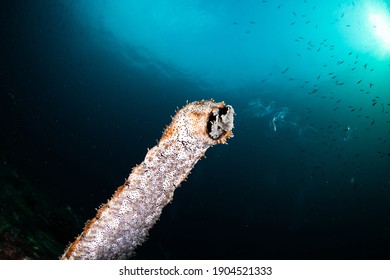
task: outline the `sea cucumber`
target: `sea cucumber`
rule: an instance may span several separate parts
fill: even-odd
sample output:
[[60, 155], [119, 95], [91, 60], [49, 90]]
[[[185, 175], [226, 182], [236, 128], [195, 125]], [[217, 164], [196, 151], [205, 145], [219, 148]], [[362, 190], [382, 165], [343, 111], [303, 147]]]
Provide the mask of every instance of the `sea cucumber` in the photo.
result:
[[123, 185], [117, 189], [112, 198], [97, 211], [97, 215], [91, 220], [87, 222], [83, 232], [68, 247], [60, 259], [126, 259], [131, 257], [138, 246], [144, 242], [150, 229], [159, 218], [164, 207], [172, 200], [174, 191], [187, 176], [198, 160], [202, 158], [209, 147], [220, 143], [225, 144], [227, 139], [233, 136], [234, 109], [223, 102], [216, 103], [212, 100], [188, 103], [181, 109], [177, 111], [170, 124], [165, 130], [158, 144], [148, 151], [143, 162], [134, 168]]

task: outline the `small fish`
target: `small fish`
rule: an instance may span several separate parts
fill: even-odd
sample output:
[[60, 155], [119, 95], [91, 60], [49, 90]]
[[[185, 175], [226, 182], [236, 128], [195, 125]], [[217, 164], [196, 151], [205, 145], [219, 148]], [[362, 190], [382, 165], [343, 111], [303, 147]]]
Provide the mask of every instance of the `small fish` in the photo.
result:
[[289, 67], [286, 68], [286, 69], [281, 72], [282, 73], [284, 74], [285, 73], [289, 70]]
[[351, 55], [353, 53], [351, 52], [350, 51], [348, 55]]
[[293, 21], [295, 22], [291, 22], [290, 25], [293, 25], [297, 22]]
[[374, 119], [371, 123], [371, 127], [375, 122], [375, 121]]
[[363, 81], [361, 80], [360, 80], [356, 83], [359, 84]]
[[338, 99], [340, 100], [336, 101], [336, 103], [340, 103], [342, 100], [343, 99]]
[[375, 106], [377, 103], [377, 102], [375, 102], [371, 104], [373, 105], [371, 106]]
[[320, 73], [317, 77], [317, 79], [320, 79], [321, 75]]
[[255, 22], [254, 21], [250, 21], [251, 24], [255, 24]]
[[369, 85], [370, 88], [373, 88], [371, 87], [375, 84], [371, 83]]
[[364, 64], [364, 68], [366, 69], [367, 68], [367, 64], [368, 63]]

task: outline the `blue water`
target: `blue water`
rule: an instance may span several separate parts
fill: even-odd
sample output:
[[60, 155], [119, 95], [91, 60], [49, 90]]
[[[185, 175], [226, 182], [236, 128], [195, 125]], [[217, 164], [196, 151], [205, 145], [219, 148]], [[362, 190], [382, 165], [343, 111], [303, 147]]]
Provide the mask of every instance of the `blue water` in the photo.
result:
[[[388, 259], [390, 244], [390, 15], [389, 1], [239, 0], [220, 1], [192, 0], [133, 1], [129, 0], [20, 1], [1, 3], [0, 122], [0, 152], [25, 171], [33, 182], [45, 186], [50, 194], [58, 197], [83, 220], [92, 219], [96, 207], [105, 202], [156, 142], [176, 109], [189, 101], [213, 98], [233, 106], [236, 112], [234, 136], [227, 145], [213, 147], [176, 192], [173, 203], [167, 206], [147, 241], [138, 251], [136, 258], [267, 259]], [[75, 235], [70, 232], [69, 242]]]

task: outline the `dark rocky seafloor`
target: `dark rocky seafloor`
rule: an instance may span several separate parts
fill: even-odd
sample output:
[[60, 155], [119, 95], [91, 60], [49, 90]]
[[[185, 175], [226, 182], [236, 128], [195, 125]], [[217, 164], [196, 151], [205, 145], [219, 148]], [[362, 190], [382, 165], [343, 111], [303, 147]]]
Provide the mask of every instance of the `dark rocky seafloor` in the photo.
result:
[[16, 166], [9, 162], [4, 156], [0, 156], [1, 161], [0, 164], [0, 259], [7, 260], [34, 259], [46, 260], [49, 259], [58, 259], [60, 255], [64, 252], [66, 246], [71, 241], [70, 236], [76, 236], [82, 227], [82, 223], [72, 211], [70, 207], [65, 205], [61, 205], [56, 199], [48, 194], [42, 186], [34, 185]]

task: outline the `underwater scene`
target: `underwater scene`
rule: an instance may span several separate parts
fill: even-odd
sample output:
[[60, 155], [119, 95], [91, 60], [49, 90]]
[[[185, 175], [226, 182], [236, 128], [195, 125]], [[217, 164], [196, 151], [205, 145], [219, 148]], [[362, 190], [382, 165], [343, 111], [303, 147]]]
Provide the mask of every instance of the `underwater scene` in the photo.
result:
[[188, 102], [207, 100], [223, 101], [234, 108], [234, 137], [208, 150], [205, 157], [195, 165], [187, 179], [175, 191], [173, 200], [163, 210], [160, 218], [150, 231], [147, 240], [137, 249], [133, 259], [390, 259], [390, 2], [386, 0], [142, 0], [10, 0], [0, 2], [0, 259], [58, 259], [67, 247], [83, 230], [85, 224], [125, 181], [132, 169], [143, 161], [148, 150], [155, 146], [177, 110]]

